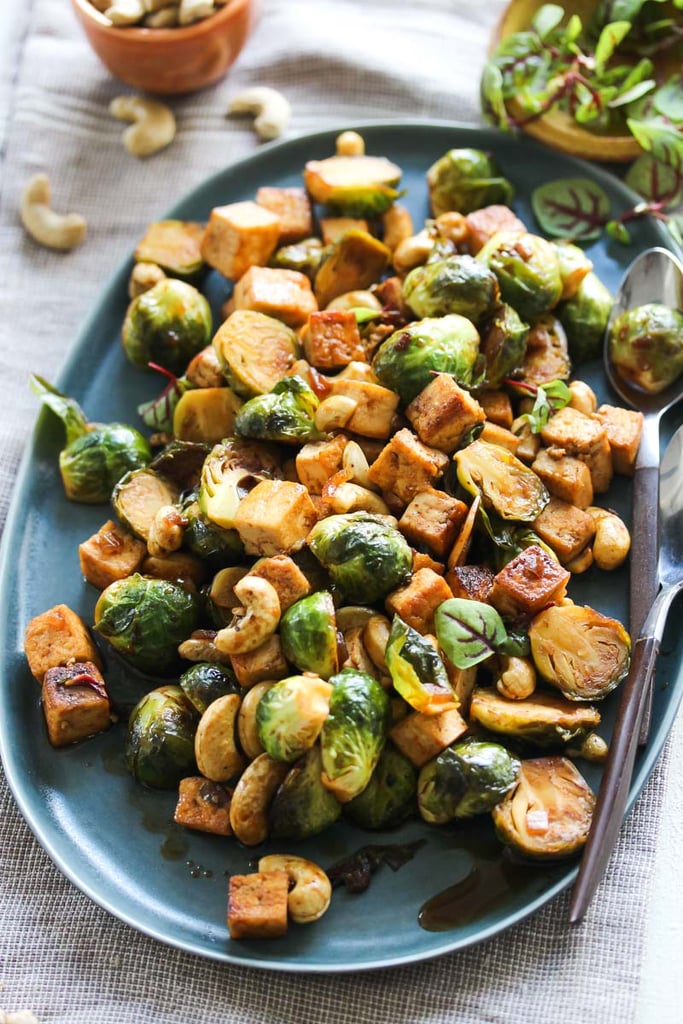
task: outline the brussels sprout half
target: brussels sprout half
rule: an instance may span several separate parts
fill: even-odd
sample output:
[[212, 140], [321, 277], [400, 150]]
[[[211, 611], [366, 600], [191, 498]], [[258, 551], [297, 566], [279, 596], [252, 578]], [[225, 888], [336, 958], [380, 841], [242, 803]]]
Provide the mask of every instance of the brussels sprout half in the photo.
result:
[[335, 797], [322, 783], [322, 758], [320, 746], [316, 744], [294, 764], [278, 789], [270, 807], [270, 836], [275, 839], [304, 839], [317, 834], [337, 821], [342, 812], [342, 806]]
[[442, 260], [431, 261], [410, 271], [403, 284], [403, 297], [415, 314], [422, 318], [458, 314], [476, 323], [490, 313], [499, 299], [499, 288], [496, 276], [491, 270], [473, 257], [468, 255], [454, 255]]
[[260, 741], [264, 749], [275, 761], [294, 762], [315, 744], [328, 714], [332, 685], [313, 675], [289, 677], [277, 682], [263, 695], [256, 708], [256, 722]]
[[112, 504], [119, 519], [137, 536], [147, 541], [158, 510], [164, 506], [175, 505], [179, 498], [179, 491], [172, 481], [166, 479], [150, 468], [146, 467], [126, 473], [116, 485], [111, 496]]
[[509, 700], [491, 688], [476, 688], [472, 695], [470, 706], [470, 717], [486, 729], [522, 740], [539, 747], [553, 747], [583, 738], [600, 723], [600, 713], [592, 706], [573, 703], [559, 695], [537, 691], [531, 697], [521, 700]]
[[531, 522], [537, 518], [549, 500], [549, 493], [538, 476], [505, 448], [480, 440], [475, 440], [466, 447], [456, 452], [453, 457], [457, 467], [458, 480], [463, 488], [471, 495], [481, 494], [483, 508], [495, 511], [502, 519], [525, 522]]
[[147, 440], [135, 429], [125, 425], [115, 423], [96, 426], [72, 442], [59, 455], [59, 467], [66, 495], [71, 500], [88, 504], [97, 504], [109, 501], [114, 487], [127, 472], [147, 466], [151, 458], [151, 449]]
[[315, 202], [321, 203], [343, 216], [355, 218], [374, 217], [386, 211], [400, 194], [395, 187], [401, 179], [401, 169], [386, 158], [361, 155], [353, 156], [337, 155], [320, 161], [307, 161], [304, 170], [304, 184]]
[[205, 662], [198, 662], [182, 673], [179, 679], [179, 684], [186, 696], [201, 715], [213, 701], [226, 694], [236, 693], [241, 695], [243, 691], [231, 669], [222, 665]]
[[355, 824], [367, 829], [380, 830], [395, 827], [416, 811], [417, 772], [412, 762], [388, 741], [383, 749], [378, 762], [366, 787], [359, 795], [345, 805], [344, 812]]
[[605, 333], [613, 303], [612, 295], [596, 274], [591, 272], [581, 282], [576, 293], [569, 299], [560, 303], [555, 312], [566, 333], [570, 357], [576, 364], [592, 359], [599, 358], [602, 354]]
[[282, 476], [277, 458], [267, 446], [254, 441], [228, 438], [219, 444], [215, 445], [205, 460], [202, 470], [198, 501], [200, 510], [206, 518], [225, 531], [234, 528], [234, 517], [241, 500], [260, 480]]
[[194, 738], [200, 715], [178, 685], [167, 685], [151, 691], [140, 700], [130, 715], [125, 748], [126, 766], [138, 783], [157, 789], [174, 789], [183, 778], [197, 773], [194, 751]]
[[211, 570], [216, 571], [222, 568], [238, 564], [244, 558], [244, 548], [236, 529], [225, 529], [203, 516], [197, 501], [192, 501], [182, 510], [187, 522], [183, 536], [184, 545], [205, 562]]
[[190, 360], [210, 343], [212, 330], [211, 310], [205, 297], [191, 285], [177, 279], [165, 279], [135, 298], [128, 307], [122, 330], [122, 342], [127, 358], [138, 368], [147, 369], [150, 362], [158, 364], [177, 376], [182, 374]]
[[442, 824], [455, 819], [467, 818], [490, 811], [497, 805], [516, 783], [521, 763], [502, 746], [492, 742], [469, 739], [448, 747], [421, 769], [418, 779], [418, 805], [421, 816], [429, 823]]
[[683, 371], [683, 312], [659, 303], [650, 303], [626, 311], [616, 318], [610, 330], [609, 345], [610, 357], [618, 372], [635, 386], [651, 394], [659, 393], [675, 381]]
[[458, 702], [451, 689], [445, 667], [433, 645], [418, 632], [403, 621], [399, 616], [395, 614], [385, 652], [385, 659], [395, 690], [416, 710], [428, 715], [458, 707]]
[[240, 437], [296, 444], [322, 440], [327, 436], [315, 427], [315, 414], [319, 404], [319, 399], [303, 379], [297, 376], [289, 376], [278, 382], [268, 394], [256, 396], [245, 403], [238, 411], [234, 423], [234, 433]]
[[502, 176], [493, 157], [483, 151], [472, 148], [450, 149], [426, 171], [432, 212], [435, 218], [448, 211], [457, 211], [466, 214], [487, 205], [498, 204], [509, 204], [514, 196], [514, 189], [510, 182]]
[[485, 377], [487, 388], [498, 388], [504, 378], [512, 376], [523, 368], [529, 333], [529, 326], [523, 322], [512, 306], [502, 302], [496, 309], [492, 316], [481, 329], [481, 349], [485, 362]]
[[562, 282], [559, 259], [555, 246], [549, 241], [539, 236], [528, 233], [524, 234], [502, 231], [494, 235], [475, 257], [489, 267], [498, 279], [502, 299], [514, 307], [523, 319], [532, 320], [554, 308], [560, 300], [562, 293]]
[[279, 247], [271, 258], [269, 266], [296, 271], [306, 275], [313, 282], [325, 254], [325, 250], [322, 241], [314, 236], [297, 242]]
[[280, 619], [280, 638], [285, 658], [302, 672], [307, 671], [315, 673], [325, 680], [338, 671], [337, 629], [334, 604], [331, 595], [325, 591], [319, 591], [300, 599], [288, 607]]
[[379, 516], [363, 512], [329, 516], [317, 523], [310, 532], [308, 542], [311, 551], [327, 571], [344, 598], [350, 602], [371, 603], [381, 598], [407, 580], [412, 568], [412, 552], [402, 534]]
[[377, 680], [365, 673], [348, 667], [329, 680], [333, 688], [330, 696], [329, 712], [322, 729], [321, 740], [323, 783], [341, 803], [347, 803], [363, 791], [369, 782], [387, 737], [390, 724], [390, 705], [388, 696]]

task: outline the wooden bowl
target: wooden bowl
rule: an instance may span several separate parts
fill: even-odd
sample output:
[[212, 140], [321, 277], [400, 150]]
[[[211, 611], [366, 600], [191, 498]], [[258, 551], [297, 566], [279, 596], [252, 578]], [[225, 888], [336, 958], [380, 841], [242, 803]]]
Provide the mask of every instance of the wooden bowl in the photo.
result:
[[[613, 135], [587, 130], [579, 125], [565, 112], [554, 110], [521, 126], [525, 133], [560, 151], [589, 160], [612, 162], [629, 162], [639, 156], [642, 150], [631, 134]], [[490, 41], [489, 53], [493, 52], [501, 41], [510, 35], [528, 28], [536, 12], [548, 0], [513, 0], [504, 11]], [[680, 51], [668, 51], [660, 58], [656, 58], [658, 71], [663, 78], [680, 68]], [[587, 23], [597, 5], [596, 0], [572, 0], [571, 4], [564, 5], [569, 12], [580, 16], [583, 23]]]
[[257, 21], [260, 10], [260, 0], [233, 0], [210, 17], [185, 27], [158, 29], [131, 27], [120, 28], [112, 26], [87, 0], [71, 0], [72, 7], [93, 49], [104, 65], [123, 82], [145, 92], [167, 95], [196, 91], [221, 79], [236, 60]]

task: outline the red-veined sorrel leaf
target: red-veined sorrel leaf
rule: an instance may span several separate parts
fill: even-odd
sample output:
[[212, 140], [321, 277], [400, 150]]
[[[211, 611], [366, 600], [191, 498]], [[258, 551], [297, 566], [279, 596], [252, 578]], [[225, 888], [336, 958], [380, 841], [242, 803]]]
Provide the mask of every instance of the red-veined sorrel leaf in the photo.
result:
[[648, 153], [643, 153], [631, 166], [625, 178], [626, 184], [639, 194], [649, 201], [661, 203], [665, 206], [677, 206], [683, 199], [683, 172], [675, 169], [656, 160]]
[[453, 598], [445, 601], [437, 609], [435, 615], [436, 634], [440, 645], [450, 661], [457, 667], [463, 669], [476, 665], [500, 649], [507, 639], [506, 629], [498, 612], [490, 605], [473, 600]]
[[683, 173], [683, 134], [679, 133], [674, 126], [670, 126], [658, 121], [640, 121], [630, 118], [627, 122], [629, 128], [636, 140], [642, 148], [651, 154], [654, 159], [673, 168], [677, 171]]
[[541, 227], [547, 234], [557, 237], [588, 240], [599, 236], [609, 217], [610, 202], [604, 190], [596, 183], [584, 178], [568, 178], [548, 182], [534, 190], [532, 194], [532, 208]]

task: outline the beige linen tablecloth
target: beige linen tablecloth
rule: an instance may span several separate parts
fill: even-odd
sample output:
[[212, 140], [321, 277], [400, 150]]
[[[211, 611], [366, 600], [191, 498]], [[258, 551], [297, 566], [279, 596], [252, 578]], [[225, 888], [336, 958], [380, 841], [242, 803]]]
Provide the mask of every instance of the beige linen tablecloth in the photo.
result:
[[[266, 0], [262, 21], [227, 80], [210, 90], [172, 102], [178, 118], [178, 137], [168, 150], [143, 163], [127, 155], [120, 145], [121, 126], [106, 113], [110, 98], [128, 90], [109, 76], [89, 49], [65, 0], [25, 0], [12, 15], [3, 3], [0, 63], [0, 130], [3, 134], [0, 233], [0, 379], [3, 391], [0, 418], [0, 516], [4, 522], [19, 459], [36, 416], [37, 403], [26, 385], [29, 369], [55, 379], [70, 344], [104, 284], [135, 243], [144, 224], [158, 216], [200, 180], [258, 145], [248, 123], [225, 120], [228, 97], [247, 84], [267, 84], [284, 90], [294, 109], [289, 135], [364, 119], [435, 118], [479, 122], [478, 79], [489, 35], [503, 5], [499, 0]], [[164, 947], [109, 916], [66, 881], [35, 842], [0, 777], [0, 1013], [30, 1008], [43, 1024], [113, 1024], [146, 1022], [272, 1024], [455, 1022], [504, 1022], [510, 1024], [588, 1024], [636, 1021], [648, 907], [667, 761], [665, 755], [621, 835], [615, 861], [583, 928], [568, 928], [566, 893], [523, 925], [476, 948], [431, 962], [353, 977], [273, 975], [211, 962]], [[61, 256], [38, 247], [23, 235], [16, 211], [21, 185], [32, 173], [47, 170], [53, 178], [56, 208], [79, 210], [90, 223], [86, 245]], [[647, 1018], [641, 990], [640, 1021]], [[658, 886], [659, 900], [666, 900], [666, 887]]]

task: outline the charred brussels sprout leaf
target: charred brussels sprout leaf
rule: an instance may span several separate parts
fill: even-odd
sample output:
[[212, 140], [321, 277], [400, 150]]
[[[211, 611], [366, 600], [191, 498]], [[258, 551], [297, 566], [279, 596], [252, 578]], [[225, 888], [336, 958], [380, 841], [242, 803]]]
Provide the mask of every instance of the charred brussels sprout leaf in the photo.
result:
[[457, 668], [466, 669], [477, 665], [492, 654], [502, 650], [507, 638], [507, 634], [502, 619], [496, 610], [488, 604], [473, 600], [452, 598], [442, 603], [436, 610], [435, 617], [436, 634], [440, 644], [448, 658]]
[[88, 421], [83, 411], [75, 400], [63, 394], [46, 380], [38, 375], [32, 373], [29, 378], [31, 390], [41, 398], [42, 403], [54, 413], [64, 424], [67, 446], [85, 434], [89, 428]]
[[155, 789], [175, 789], [182, 778], [196, 773], [194, 750], [194, 738], [199, 719], [196, 709], [178, 685], [167, 685], [151, 691], [140, 700], [130, 715], [125, 748], [126, 766], [137, 782]]
[[316, 744], [293, 765], [275, 794], [270, 810], [271, 836], [276, 839], [304, 839], [317, 834], [337, 821], [342, 812], [342, 806], [330, 791], [322, 785], [322, 767], [320, 746]]
[[256, 720], [259, 738], [266, 752], [276, 761], [294, 762], [315, 744], [328, 713], [332, 685], [315, 676], [292, 676], [277, 682], [265, 693], [257, 705]]
[[637, 387], [651, 394], [659, 393], [675, 381], [683, 371], [683, 312], [658, 303], [650, 303], [626, 311], [616, 318], [610, 330], [609, 343], [609, 352], [612, 362], [623, 377]]
[[438, 317], [450, 314], [458, 314], [476, 322], [491, 312], [499, 297], [498, 283], [494, 273], [471, 255], [454, 255], [442, 260], [437, 260], [415, 268], [407, 275], [403, 285], [403, 298], [418, 317]]
[[109, 585], [101, 594], [96, 605], [94, 627], [128, 663], [141, 671], [163, 676], [169, 674], [179, 665], [177, 648], [199, 625], [199, 606], [198, 597], [179, 584], [162, 579], [148, 578], [137, 573]]
[[350, 819], [363, 828], [381, 830], [394, 827], [411, 815], [416, 808], [417, 771], [411, 762], [393, 744], [387, 743], [382, 752], [376, 767], [366, 788], [356, 797], [345, 805], [345, 812]]
[[582, 739], [600, 723], [600, 713], [590, 705], [573, 703], [558, 695], [540, 691], [523, 700], [509, 700], [490, 688], [476, 688], [471, 696], [470, 717], [486, 729], [522, 740], [539, 747], [552, 747]]
[[297, 444], [324, 439], [326, 435], [315, 427], [315, 414], [319, 404], [318, 397], [301, 377], [293, 376], [282, 379], [268, 394], [255, 396], [244, 404], [235, 417], [234, 429], [236, 434], [241, 437]]
[[201, 715], [213, 701], [226, 694], [237, 693], [241, 695], [242, 691], [232, 670], [222, 665], [201, 662], [193, 665], [180, 675], [179, 684], [186, 696]]
[[459, 384], [466, 386], [476, 383], [480, 371], [479, 348], [479, 334], [470, 320], [455, 313], [441, 317], [423, 319], [405, 326], [388, 337], [380, 346], [373, 360], [373, 367], [380, 384], [398, 393], [403, 403], [407, 405], [432, 381], [434, 372], [451, 373]]
[[456, 707], [458, 703], [451, 689], [444, 665], [433, 645], [414, 629], [405, 623], [399, 616], [395, 614], [386, 648], [385, 659], [395, 690], [418, 712], [430, 714]]
[[386, 522], [382, 517], [363, 512], [329, 516], [319, 521], [312, 529], [308, 541], [310, 549], [318, 560], [327, 570], [334, 583], [348, 602], [371, 603], [380, 599], [407, 580], [412, 569], [412, 552], [401, 533]]
[[150, 463], [150, 468], [173, 481], [183, 490], [195, 488], [199, 483], [202, 467], [205, 459], [211, 450], [211, 445], [201, 442], [182, 441], [175, 439], [158, 452]]
[[497, 388], [505, 378], [509, 377], [523, 367], [529, 332], [529, 328], [510, 305], [504, 303], [499, 305], [493, 315], [482, 329], [482, 338], [481, 347], [485, 362], [485, 374], [487, 387]]
[[280, 620], [280, 637], [284, 654], [287, 660], [301, 671], [313, 672], [326, 680], [338, 670], [337, 631], [334, 605], [330, 594], [325, 591], [319, 591], [297, 601], [287, 608]]
[[532, 320], [551, 310], [559, 302], [562, 292], [562, 282], [559, 259], [555, 248], [552, 243], [536, 235], [501, 231], [494, 235], [475, 257], [489, 267], [497, 277], [503, 301], [512, 305], [523, 319]]
[[411, 860], [427, 840], [422, 839], [411, 843], [374, 845], [364, 846], [353, 854], [330, 867], [326, 872], [334, 888], [343, 884], [349, 893], [360, 893], [366, 891], [370, 884], [372, 876], [384, 863], [393, 871], [397, 871]]
[[600, 357], [603, 349], [604, 337], [613, 303], [612, 295], [596, 274], [591, 272], [581, 282], [576, 293], [558, 306], [556, 313], [566, 333], [570, 355], [576, 364]]
[[470, 148], [450, 149], [426, 171], [432, 212], [435, 218], [448, 211], [456, 211], [466, 214], [487, 205], [498, 204], [510, 204], [514, 196], [514, 190], [510, 182], [502, 176], [493, 157], [481, 150]]
[[179, 498], [179, 492], [175, 485], [150, 468], [146, 467], [129, 472], [116, 484], [111, 496], [112, 504], [119, 519], [135, 534], [148, 541], [151, 527], [158, 511], [161, 507], [175, 505]]
[[485, 510], [492, 510], [503, 519], [524, 522], [533, 522], [549, 501], [549, 494], [539, 477], [506, 449], [486, 441], [476, 440], [465, 448], [455, 453], [458, 479], [463, 488], [471, 495], [481, 494], [482, 505]]
[[330, 697], [329, 712], [322, 729], [321, 740], [323, 783], [341, 803], [347, 803], [363, 791], [368, 784], [378, 761], [387, 736], [390, 723], [390, 711], [389, 698], [379, 683], [368, 674], [352, 669], [345, 669], [330, 680], [333, 688]]
[[442, 824], [455, 819], [467, 818], [491, 811], [505, 796], [515, 784], [521, 764], [501, 745], [491, 742], [470, 739], [448, 747], [421, 769], [418, 779], [418, 804], [421, 816], [429, 823]]
[[135, 298], [128, 307], [122, 330], [122, 340], [125, 353], [133, 365], [145, 370], [151, 361], [176, 375], [182, 374], [191, 359], [211, 342], [212, 321], [210, 307], [204, 296], [193, 286], [175, 279], [165, 279]]

